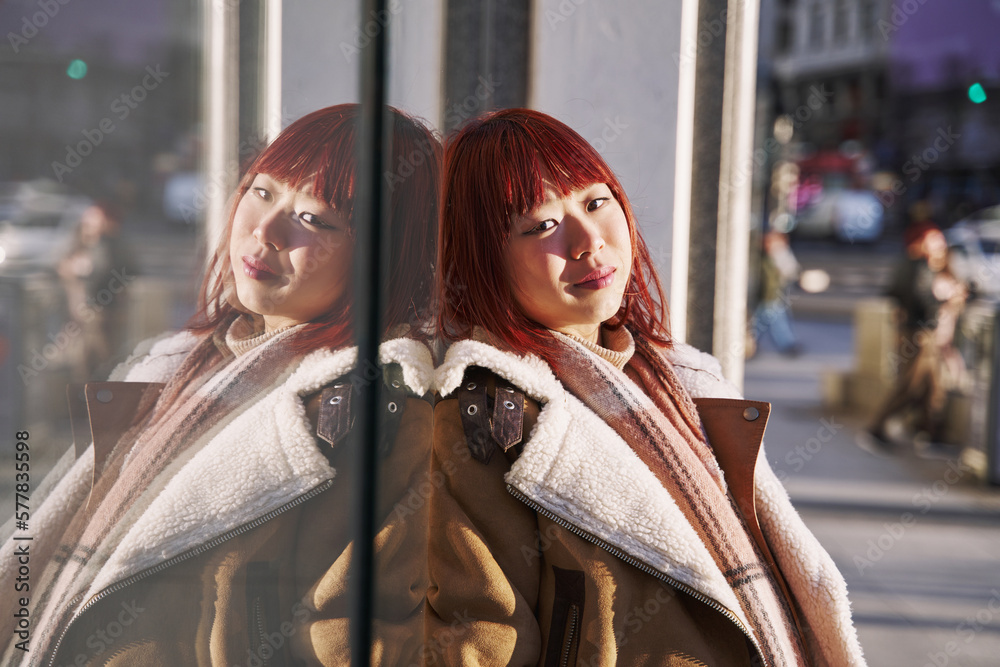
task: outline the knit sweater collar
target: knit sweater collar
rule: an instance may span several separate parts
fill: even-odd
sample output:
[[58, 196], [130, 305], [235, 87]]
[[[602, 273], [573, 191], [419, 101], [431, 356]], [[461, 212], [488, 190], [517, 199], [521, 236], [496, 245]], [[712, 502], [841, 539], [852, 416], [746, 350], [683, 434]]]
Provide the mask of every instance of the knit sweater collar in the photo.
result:
[[589, 351], [601, 357], [622, 371], [631, 359], [635, 351], [634, 339], [628, 329], [624, 327], [613, 329], [601, 326], [601, 345], [597, 344], [573, 334], [565, 334], [583, 346]]
[[244, 314], [239, 316], [230, 326], [225, 335], [225, 345], [238, 357], [251, 351], [280, 334], [288, 330], [291, 326], [282, 327], [269, 331], [262, 330], [263, 322], [258, 322], [249, 315]]

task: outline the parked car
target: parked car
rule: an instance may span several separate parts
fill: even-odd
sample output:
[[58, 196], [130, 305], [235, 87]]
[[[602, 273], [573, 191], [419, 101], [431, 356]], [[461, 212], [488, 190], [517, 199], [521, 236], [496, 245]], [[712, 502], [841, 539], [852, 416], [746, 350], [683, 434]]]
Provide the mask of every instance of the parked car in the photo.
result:
[[982, 296], [1000, 297], [1000, 206], [993, 206], [979, 211], [961, 220], [944, 232], [952, 252], [951, 265], [953, 270], [964, 279], [975, 294]]
[[831, 189], [827, 188], [813, 198], [811, 202], [800, 210], [796, 216], [795, 235], [800, 237], [831, 238], [850, 243], [877, 241], [882, 236], [884, 228], [884, 208], [875, 195], [871, 191], [860, 189]]
[[93, 203], [89, 198], [78, 195], [54, 182], [42, 180], [20, 183], [5, 183], [0, 190], [4, 196], [0, 206], [0, 270], [6, 271], [32, 268], [55, 269], [60, 259], [71, 247], [82, 212]]

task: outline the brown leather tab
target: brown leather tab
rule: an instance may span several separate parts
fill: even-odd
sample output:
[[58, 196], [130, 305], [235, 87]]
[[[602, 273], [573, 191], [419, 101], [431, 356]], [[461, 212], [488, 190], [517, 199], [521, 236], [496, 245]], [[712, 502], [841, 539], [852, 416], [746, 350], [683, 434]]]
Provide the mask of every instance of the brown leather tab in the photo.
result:
[[71, 429], [76, 457], [79, 458], [86, 450], [92, 441], [91, 428], [87, 406], [85, 387], [84, 383], [69, 383], [66, 388], [67, 398], [71, 423]]
[[770, 412], [770, 403], [737, 399], [707, 398], [697, 398], [693, 399], [699, 411], [709, 442], [724, 473], [730, 492], [752, 531], [754, 538], [766, 548], [758, 523], [754, 499], [755, 495], [754, 480], [759, 451]]
[[351, 407], [352, 401], [352, 384], [347, 381], [341, 381], [323, 389], [320, 396], [320, 401], [317, 428], [317, 435], [330, 444], [335, 445], [350, 431], [353, 420]]
[[161, 383], [121, 382], [92, 382], [85, 385], [86, 406], [90, 421], [91, 434], [94, 445], [94, 465], [93, 482], [96, 482], [103, 471], [108, 458], [121, 438], [131, 426], [140, 422], [154, 406], [165, 384]]
[[695, 398], [695, 403], [699, 411], [709, 441], [724, 472], [732, 496], [748, 528], [768, 563], [775, 578], [789, 604], [798, 633], [803, 636], [803, 630], [810, 630], [804, 624], [784, 577], [761, 530], [757, 516], [755, 501], [755, 472], [764, 433], [771, 409], [771, 404], [766, 402], [732, 399], [710, 398]]
[[492, 433], [494, 439], [505, 452], [511, 447], [521, 442], [523, 434], [524, 396], [510, 387], [498, 386], [495, 393], [494, 402]]
[[473, 457], [482, 463], [488, 464], [495, 450], [495, 445], [489, 422], [487, 386], [489, 372], [479, 368], [470, 368], [466, 373], [461, 386], [456, 392], [459, 403], [460, 414], [468, 446]]

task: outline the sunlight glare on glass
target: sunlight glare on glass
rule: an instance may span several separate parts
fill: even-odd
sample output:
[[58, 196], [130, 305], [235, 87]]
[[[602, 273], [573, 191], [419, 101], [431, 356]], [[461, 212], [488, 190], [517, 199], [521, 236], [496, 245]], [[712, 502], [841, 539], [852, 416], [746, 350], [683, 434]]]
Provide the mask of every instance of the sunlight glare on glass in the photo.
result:
[[76, 80], [83, 79], [87, 73], [87, 64], [82, 60], [78, 59], [74, 59], [69, 65], [66, 72], [69, 77]]

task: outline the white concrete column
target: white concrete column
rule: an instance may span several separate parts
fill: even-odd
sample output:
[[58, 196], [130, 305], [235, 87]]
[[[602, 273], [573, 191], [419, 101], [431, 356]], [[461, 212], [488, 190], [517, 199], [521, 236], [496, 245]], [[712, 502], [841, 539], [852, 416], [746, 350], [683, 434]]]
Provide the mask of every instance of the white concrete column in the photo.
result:
[[713, 334], [713, 352], [720, 360], [725, 376], [738, 386], [742, 386], [745, 355], [746, 312], [753, 162], [753, 145], [756, 96], [757, 39], [759, 1], [755, 0], [730, 0], [728, 4], [724, 84], [719, 202], [719, 220], [716, 273], [715, 324]]
[[203, 173], [207, 175], [207, 184], [204, 190], [206, 203], [204, 232], [208, 248], [214, 249], [225, 223], [226, 209], [229, 196], [235, 187], [238, 176], [232, 166], [237, 155], [239, 98], [238, 63], [238, 6], [227, 0], [207, 0], [203, 6], [204, 39], [203, 84], [203, 116], [205, 120], [205, 140]]

